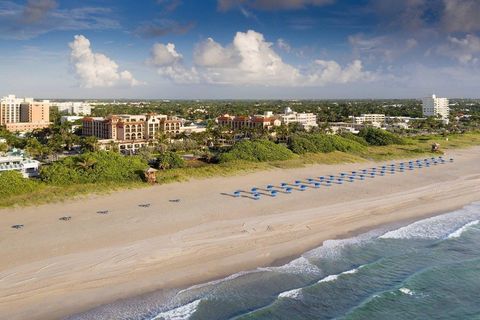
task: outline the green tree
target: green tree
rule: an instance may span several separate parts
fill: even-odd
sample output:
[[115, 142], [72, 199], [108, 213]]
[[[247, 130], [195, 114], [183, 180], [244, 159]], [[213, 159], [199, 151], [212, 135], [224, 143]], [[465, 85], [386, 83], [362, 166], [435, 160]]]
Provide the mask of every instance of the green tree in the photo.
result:
[[167, 151], [159, 156], [156, 160], [156, 167], [163, 170], [176, 168], [180, 168], [185, 166], [185, 162], [183, 158], [182, 158], [177, 154], [175, 152]]
[[92, 152], [97, 151], [99, 146], [98, 143], [98, 138], [94, 136], [86, 136], [88, 137], [83, 137], [80, 142], [81, 147], [84, 152]]

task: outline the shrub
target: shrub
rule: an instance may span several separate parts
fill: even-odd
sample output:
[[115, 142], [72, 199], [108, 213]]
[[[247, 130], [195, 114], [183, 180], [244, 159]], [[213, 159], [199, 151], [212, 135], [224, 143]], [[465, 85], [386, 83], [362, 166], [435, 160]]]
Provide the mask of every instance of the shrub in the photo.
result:
[[174, 152], [169, 151], [162, 153], [156, 160], [156, 167], [160, 169], [169, 169], [180, 168], [185, 166], [185, 162], [184, 159]]
[[358, 142], [338, 136], [334, 135], [318, 134], [303, 134], [295, 135], [291, 137], [289, 146], [292, 151], [298, 154], [303, 154], [308, 152], [313, 153], [327, 153], [335, 151], [351, 152], [359, 151], [365, 147]]
[[346, 139], [354, 141], [364, 146], [368, 146], [369, 145], [367, 141], [364, 138], [350, 132], [343, 132], [345, 133], [341, 133], [340, 136]]
[[40, 174], [41, 180], [48, 183], [58, 185], [74, 183], [88, 183], [111, 182], [123, 182], [141, 180], [143, 175], [143, 171], [147, 168], [147, 163], [138, 157], [132, 156], [126, 157], [114, 152], [99, 151], [95, 152], [87, 153], [81, 156], [67, 158], [61, 161], [42, 167]]
[[41, 186], [37, 182], [24, 178], [20, 172], [13, 171], [0, 172], [0, 197], [4, 197], [13, 195], [29, 193], [34, 191]]
[[380, 146], [384, 146], [392, 144], [405, 144], [404, 140], [400, 137], [392, 133], [385, 130], [368, 127], [369, 128], [364, 128], [359, 132], [359, 136], [364, 138], [370, 145]]
[[236, 160], [243, 160], [255, 162], [260, 162], [280, 160], [286, 160], [292, 158], [293, 154], [285, 145], [276, 144], [268, 140], [259, 140], [253, 141], [245, 140], [237, 143], [227, 152], [220, 154], [219, 159], [220, 162], [226, 162]]

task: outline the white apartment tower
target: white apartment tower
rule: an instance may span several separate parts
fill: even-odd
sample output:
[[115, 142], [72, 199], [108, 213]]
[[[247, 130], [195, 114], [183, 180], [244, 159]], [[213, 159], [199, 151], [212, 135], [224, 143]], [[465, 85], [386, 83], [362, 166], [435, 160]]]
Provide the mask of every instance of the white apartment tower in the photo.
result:
[[423, 115], [428, 117], [429, 116], [435, 116], [433, 117], [440, 116], [443, 121], [448, 123], [449, 113], [449, 102], [447, 98], [437, 98], [435, 94], [430, 97], [422, 98], [423, 106]]

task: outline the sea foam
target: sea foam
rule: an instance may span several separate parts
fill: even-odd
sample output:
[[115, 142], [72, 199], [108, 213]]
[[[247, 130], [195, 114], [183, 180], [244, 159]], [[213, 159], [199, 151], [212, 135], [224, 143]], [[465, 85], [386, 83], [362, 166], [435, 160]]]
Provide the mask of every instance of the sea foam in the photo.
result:
[[408, 295], [413, 296], [414, 294], [415, 293], [411, 290], [407, 288], [403, 287], [399, 289], [400, 292], [406, 295]]
[[196, 312], [197, 308], [201, 301], [201, 299], [199, 299], [185, 305], [178, 307], [174, 309], [159, 313], [158, 315], [151, 319], [152, 320], [187, 320]]
[[418, 221], [404, 227], [385, 233], [378, 238], [382, 239], [441, 239], [446, 237], [453, 232], [473, 220], [476, 220], [480, 218], [480, 205], [477, 203], [450, 213], [429, 218]]
[[302, 288], [298, 288], [296, 289], [295, 289], [283, 292], [278, 295], [278, 298], [286, 298], [295, 299], [297, 300], [301, 298], [302, 294]]
[[300, 275], [309, 274], [321, 274], [321, 270], [317, 266], [311, 263], [306, 257], [302, 256], [299, 258], [295, 259], [288, 263], [284, 265], [276, 267], [269, 267], [257, 268], [257, 270], [262, 271], [266, 271], [283, 273], [296, 274], [302, 274]]
[[475, 220], [466, 224], [460, 228], [451, 233], [446, 237], [449, 238], [459, 238], [462, 234], [464, 232], [470, 227], [474, 225], [479, 224], [480, 221], [479, 220]]

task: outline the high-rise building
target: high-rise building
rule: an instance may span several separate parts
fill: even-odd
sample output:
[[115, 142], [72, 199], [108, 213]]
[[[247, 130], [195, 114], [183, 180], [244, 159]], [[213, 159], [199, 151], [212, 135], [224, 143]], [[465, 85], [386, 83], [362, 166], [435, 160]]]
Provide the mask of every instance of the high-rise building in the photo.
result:
[[430, 97], [422, 98], [423, 105], [422, 110], [424, 116], [431, 116], [435, 117], [440, 116], [444, 122], [448, 122], [450, 108], [449, 110], [449, 102], [447, 98], [437, 98], [435, 94]]
[[5, 125], [8, 123], [15, 123], [20, 122], [20, 107], [21, 103], [24, 103], [26, 99], [17, 98], [15, 95], [9, 95], [4, 97], [0, 101], [0, 125]]
[[27, 132], [32, 130], [45, 128], [50, 125], [49, 118], [49, 111], [50, 103], [48, 100], [36, 101], [32, 98], [16, 98], [15, 95], [9, 95], [0, 99], [0, 125], [4, 125], [9, 131]]

